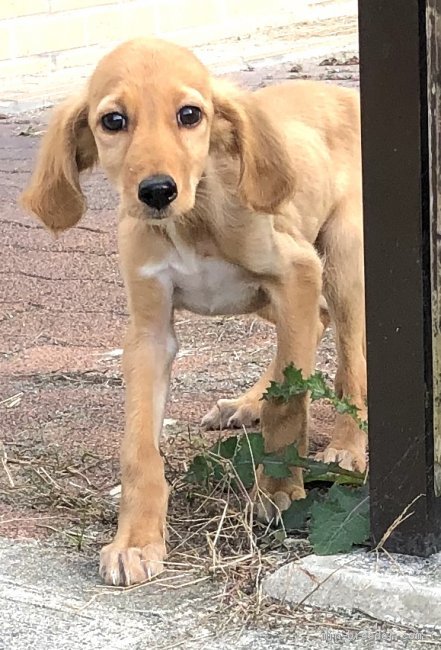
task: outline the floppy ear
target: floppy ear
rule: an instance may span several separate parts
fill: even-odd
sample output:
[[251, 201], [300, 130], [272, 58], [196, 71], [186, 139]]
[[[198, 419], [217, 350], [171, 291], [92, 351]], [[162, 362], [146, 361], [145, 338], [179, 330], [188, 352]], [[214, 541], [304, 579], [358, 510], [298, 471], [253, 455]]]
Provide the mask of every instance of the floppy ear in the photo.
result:
[[232, 85], [216, 80], [213, 94], [214, 114], [211, 137], [211, 146], [213, 151], [223, 150], [230, 154], [239, 156], [241, 166], [239, 192], [245, 204], [257, 211], [275, 212], [280, 205], [295, 193], [295, 176], [289, 156], [281, 136], [272, 125], [267, 115], [258, 105], [254, 93], [242, 92]]
[[79, 173], [93, 165], [97, 159], [97, 151], [94, 139], [88, 124], [88, 107], [84, 98], [75, 98], [68, 100], [59, 107], [54, 114], [41, 144], [35, 170], [28, 188], [21, 197], [21, 203], [28, 210], [36, 214], [48, 228], [55, 233], [74, 226], [80, 219], [86, 208], [86, 203], [79, 184]]

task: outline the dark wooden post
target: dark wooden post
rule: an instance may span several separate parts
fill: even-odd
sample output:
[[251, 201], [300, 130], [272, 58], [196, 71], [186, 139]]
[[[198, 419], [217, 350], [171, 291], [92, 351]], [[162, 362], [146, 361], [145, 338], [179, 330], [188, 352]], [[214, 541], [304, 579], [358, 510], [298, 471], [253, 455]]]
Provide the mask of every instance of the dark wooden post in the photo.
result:
[[391, 551], [425, 556], [441, 549], [441, 433], [440, 429], [441, 351], [439, 294], [441, 287], [439, 202], [440, 182], [440, 88], [441, 0], [359, 0], [365, 238], [371, 511], [371, 525], [374, 543], [378, 543], [384, 534], [402, 513], [412, 514], [395, 528], [384, 546]]

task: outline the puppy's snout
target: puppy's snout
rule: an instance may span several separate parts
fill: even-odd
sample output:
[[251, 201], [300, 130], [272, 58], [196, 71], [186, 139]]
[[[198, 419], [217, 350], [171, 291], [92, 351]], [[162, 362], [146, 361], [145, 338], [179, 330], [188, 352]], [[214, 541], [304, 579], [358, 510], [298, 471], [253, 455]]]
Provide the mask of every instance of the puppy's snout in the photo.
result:
[[173, 178], [167, 175], [154, 175], [144, 179], [139, 183], [138, 192], [138, 197], [140, 201], [146, 204], [146, 205], [159, 211], [160, 210], [166, 208], [177, 196], [177, 187]]

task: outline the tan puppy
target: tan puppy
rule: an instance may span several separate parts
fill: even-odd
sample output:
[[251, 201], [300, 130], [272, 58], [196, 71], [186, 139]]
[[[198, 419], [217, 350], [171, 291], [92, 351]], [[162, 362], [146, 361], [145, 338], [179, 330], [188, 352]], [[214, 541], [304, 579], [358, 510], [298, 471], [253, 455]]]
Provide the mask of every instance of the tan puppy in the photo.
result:
[[[44, 138], [34, 175], [23, 201], [54, 233], [76, 225], [86, 208], [79, 184], [79, 173], [99, 162], [120, 193], [119, 249], [130, 314], [130, 323], [124, 348], [123, 367], [126, 384], [126, 430], [121, 449], [122, 494], [117, 535], [101, 552], [100, 572], [106, 583], [129, 585], [160, 572], [166, 554], [165, 531], [168, 491], [159, 444], [171, 366], [178, 347], [172, 321], [175, 308], [185, 308], [201, 314], [238, 314], [257, 312], [275, 322], [278, 345], [275, 359], [258, 384], [238, 400], [221, 400], [203, 421], [209, 427], [246, 423], [260, 417], [267, 450], [278, 450], [295, 441], [301, 454], [307, 454], [308, 396], [300, 396], [283, 406], [258, 401], [271, 378], [281, 379], [283, 369], [292, 361], [308, 376], [313, 371], [317, 341], [321, 333], [319, 307], [322, 290], [336, 329], [339, 363], [336, 381], [338, 394], [351, 397], [365, 418], [366, 376], [364, 346], [364, 299], [359, 106], [356, 91], [302, 80], [249, 93], [215, 79], [189, 50], [158, 40], [137, 40], [121, 45], [100, 62], [81, 96], [67, 100], [56, 112]], [[362, 471], [365, 467], [365, 436], [348, 416], [337, 415], [334, 436], [322, 457]], [[268, 517], [304, 495], [301, 472], [295, 469], [289, 479], [275, 480], [260, 474], [260, 486], [271, 498], [260, 513]]]

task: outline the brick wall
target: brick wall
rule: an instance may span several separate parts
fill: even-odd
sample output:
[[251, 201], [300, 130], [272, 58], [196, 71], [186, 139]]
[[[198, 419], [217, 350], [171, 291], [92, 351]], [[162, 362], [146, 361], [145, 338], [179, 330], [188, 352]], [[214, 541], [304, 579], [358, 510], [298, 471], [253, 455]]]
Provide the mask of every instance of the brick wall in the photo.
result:
[[295, 11], [308, 4], [308, 0], [0, 0], [0, 86], [11, 89], [11, 83], [20, 84], [20, 78], [35, 75], [37, 79], [44, 75], [56, 74], [67, 69], [73, 69], [92, 64], [106, 51], [116, 43], [129, 38], [144, 35], [160, 35], [185, 44], [194, 45], [250, 31], [258, 25], [268, 25], [280, 23], [280, 18], [295, 7]]

